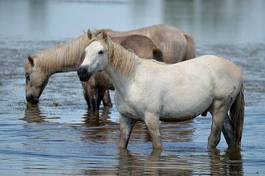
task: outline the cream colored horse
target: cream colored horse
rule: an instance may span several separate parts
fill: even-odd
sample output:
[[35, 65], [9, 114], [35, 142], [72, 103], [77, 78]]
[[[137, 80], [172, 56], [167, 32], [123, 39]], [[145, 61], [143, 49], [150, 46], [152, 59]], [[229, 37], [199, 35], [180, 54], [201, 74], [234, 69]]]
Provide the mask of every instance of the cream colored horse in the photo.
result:
[[[119, 31], [105, 30], [112, 37], [113, 41], [120, 44], [126, 48], [131, 50], [141, 57], [148, 58], [156, 58], [167, 63], [174, 63], [193, 58], [195, 57], [195, 46], [191, 36], [173, 27], [162, 25], [155, 25], [123, 32]], [[89, 41], [85, 33], [74, 40], [36, 54], [30, 55], [25, 64], [25, 71], [26, 85], [25, 89], [27, 101], [35, 104], [39, 102], [39, 98], [47, 83], [50, 76], [59, 72], [76, 71], [81, 61], [81, 55]], [[94, 81], [93, 80], [83, 85], [85, 98], [89, 106], [91, 103], [91, 97], [94, 97], [94, 88], [98, 88], [97, 84], [103, 84], [96, 78], [101, 76], [105, 80], [108, 78], [103, 74], [94, 77]], [[98, 91], [103, 100], [104, 91], [105, 93], [106, 101], [102, 101], [106, 106], [111, 104], [108, 93], [105, 90], [111, 85], [104, 85], [102, 90]], [[91, 82], [95, 82], [95, 85], [90, 85]], [[99, 104], [100, 100], [96, 103]], [[160, 53], [154, 51], [160, 51]]]
[[[244, 102], [242, 73], [238, 67], [232, 63], [220, 57], [209, 55], [202, 56], [197, 58], [175, 64], [166, 64], [152, 60], [148, 60], [142, 59], [113, 42], [107, 34], [103, 32], [92, 38], [89, 44], [85, 49], [83, 62], [79, 68], [78, 73], [80, 80], [84, 81], [88, 79], [90, 75], [104, 69], [110, 76], [113, 82], [115, 89], [115, 103], [117, 108], [120, 113], [120, 147], [126, 149], [132, 129], [136, 121], [144, 121], [152, 137], [153, 149], [161, 149], [160, 133], [159, 126], [161, 121], [183, 120], [187, 117], [195, 117], [206, 111], [210, 112], [212, 116], [212, 121], [211, 132], [208, 141], [208, 148], [214, 148], [219, 144], [221, 132], [225, 120], [229, 112], [230, 119], [233, 125], [233, 132], [232, 147], [240, 147], [243, 126], [244, 112]], [[89, 38], [93, 35], [88, 34]]]

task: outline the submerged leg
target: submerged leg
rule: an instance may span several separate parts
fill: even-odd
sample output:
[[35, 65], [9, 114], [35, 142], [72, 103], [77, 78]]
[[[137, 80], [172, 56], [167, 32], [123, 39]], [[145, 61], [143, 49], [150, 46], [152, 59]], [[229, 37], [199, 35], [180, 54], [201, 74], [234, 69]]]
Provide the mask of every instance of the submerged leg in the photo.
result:
[[221, 131], [223, 127], [224, 121], [225, 118], [227, 113], [224, 109], [226, 108], [222, 107], [218, 107], [220, 108], [215, 108], [212, 113], [212, 120], [211, 133], [208, 139], [208, 148], [216, 148], [220, 141]]
[[134, 119], [128, 118], [122, 115], [121, 114], [120, 121], [120, 142], [119, 147], [122, 148], [127, 148], [127, 147], [129, 140], [132, 130], [132, 129], [134, 126], [136, 122]]
[[230, 119], [228, 114], [226, 112], [226, 115], [224, 119], [224, 122], [222, 130], [223, 134], [225, 138], [226, 142], [230, 148], [234, 143], [234, 132], [231, 120]]
[[160, 136], [160, 123], [159, 116], [155, 114], [151, 113], [146, 113], [145, 116], [145, 123], [147, 127], [149, 132], [152, 139], [153, 149], [162, 149], [161, 141]]
[[82, 82], [83, 90], [84, 97], [87, 103], [88, 108], [90, 112], [95, 112], [96, 102], [96, 94], [95, 90], [90, 82], [91, 81], [85, 81], [87, 82]]
[[112, 107], [112, 106], [109, 90], [101, 87], [100, 87], [96, 89], [98, 90], [97, 106], [97, 110], [99, 110], [101, 102], [103, 102], [104, 107], [108, 107], [108, 108]]

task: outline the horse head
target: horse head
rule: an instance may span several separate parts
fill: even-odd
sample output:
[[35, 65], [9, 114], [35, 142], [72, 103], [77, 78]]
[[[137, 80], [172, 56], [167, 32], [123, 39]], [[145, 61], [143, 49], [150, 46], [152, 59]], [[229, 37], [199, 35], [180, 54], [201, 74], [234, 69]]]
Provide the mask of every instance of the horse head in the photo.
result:
[[36, 63], [37, 59], [36, 57], [32, 56], [28, 56], [28, 58], [26, 62], [24, 67], [25, 73], [25, 77], [26, 83], [25, 87], [26, 97], [27, 102], [29, 102], [33, 104], [37, 104], [39, 102], [39, 98], [42, 92], [47, 84], [49, 76], [45, 71], [39, 68], [36, 67], [38, 67]]
[[81, 81], [86, 81], [95, 73], [104, 70], [104, 69], [108, 63], [108, 59], [110, 52], [108, 51], [109, 37], [105, 32], [100, 32], [93, 35], [88, 30], [88, 38], [92, 40], [91, 41], [85, 49], [84, 53], [82, 55], [83, 58], [80, 60], [84, 60], [83, 61], [78, 70], [78, 75]]

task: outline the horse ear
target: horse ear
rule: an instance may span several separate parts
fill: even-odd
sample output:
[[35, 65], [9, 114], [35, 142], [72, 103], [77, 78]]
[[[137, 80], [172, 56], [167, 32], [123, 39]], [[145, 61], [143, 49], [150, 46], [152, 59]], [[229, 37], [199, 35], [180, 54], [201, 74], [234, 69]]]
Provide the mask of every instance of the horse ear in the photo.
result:
[[91, 39], [92, 38], [92, 34], [90, 30], [88, 28], [87, 35], [88, 39]]
[[108, 38], [108, 37], [107, 33], [104, 31], [102, 33], [102, 40], [103, 38], [106, 42]]
[[29, 55], [28, 58], [28, 60], [32, 67], [33, 65], [34, 67], [34, 61], [33, 57]]

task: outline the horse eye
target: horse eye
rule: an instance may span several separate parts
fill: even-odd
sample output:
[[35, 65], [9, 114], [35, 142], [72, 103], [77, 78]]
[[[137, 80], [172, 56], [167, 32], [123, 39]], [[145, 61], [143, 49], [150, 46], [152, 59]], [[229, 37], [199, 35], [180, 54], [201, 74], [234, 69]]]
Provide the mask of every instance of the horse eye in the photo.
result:
[[100, 55], [103, 54], [103, 50], [101, 50], [97, 53]]

